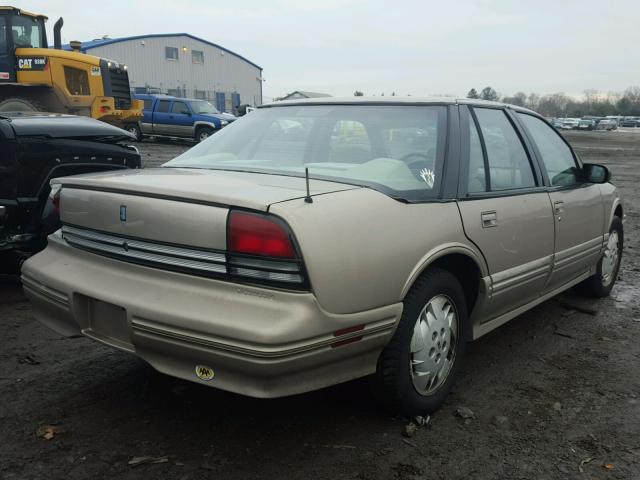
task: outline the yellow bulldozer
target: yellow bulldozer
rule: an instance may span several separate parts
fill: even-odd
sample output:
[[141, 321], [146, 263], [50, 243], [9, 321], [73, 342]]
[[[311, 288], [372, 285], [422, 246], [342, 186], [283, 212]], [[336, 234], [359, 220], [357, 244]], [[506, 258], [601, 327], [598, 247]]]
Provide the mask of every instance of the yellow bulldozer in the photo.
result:
[[70, 42], [71, 51], [63, 50], [61, 40], [62, 17], [54, 25], [54, 48], [49, 48], [45, 28], [46, 16], [30, 13], [16, 7], [0, 6], [0, 112], [17, 111], [39, 111], [89, 116], [119, 126], [138, 121], [142, 115], [143, 101], [131, 99], [127, 66], [114, 61], [80, 53], [80, 42]]

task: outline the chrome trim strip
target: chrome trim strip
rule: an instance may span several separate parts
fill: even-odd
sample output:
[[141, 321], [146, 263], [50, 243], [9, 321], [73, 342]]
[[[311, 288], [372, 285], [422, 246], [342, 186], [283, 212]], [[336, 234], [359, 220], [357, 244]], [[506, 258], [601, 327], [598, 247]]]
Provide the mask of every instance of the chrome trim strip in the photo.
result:
[[222, 263], [226, 263], [225, 254], [171, 246], [145, 241], [131, 239], [78, 228], [64, 225], [62, 229], [63, 238], [67, 238], [70, 234], [85, 240], [89, 240], [124, 248], [125, 242], [129, 249], [132, 249], [152, 253], [162, 254], [196, 260], [201, 260]]
[[491, 276], [492, 280], [492, 295], [499, 294], [516, 287], [521, 287], [532, 281], [548, 276], [551, 270], [551, 266], [552, 256], [547, 256], [510, 269], [499, 272]]
[[97, 242], [76, 238], [65, 236], [65, 240], [71, 245], [87, 249], [101, 253], [107, 253], [123, 259], [130, 259], [148, 261], [161, 265], [169, 265], [211, 272], [226, 274], [226, 266], [224, 265], [194, 261], [160, 255], [152, 254], [141, 251], [128, 251], [121, 247], [112, 246]]
[[300, 284], [304, 282], [300, 265], [294, 261], [282, 261], [230, 255], [228, 261], [226, 252], [206, 251], [180, 246], [168, 245], [150, 241], [125, 237], [69, 225], [63, 225], [60, 231], [63, 238], [69, 245], [99, 254], [104, 254], [123, 261], [135, 261], [148, 263], [152, 267], [176, 267], [193, 270], [195, 274], [202, 272], [237, 275], [246, 278], [292, 284]]

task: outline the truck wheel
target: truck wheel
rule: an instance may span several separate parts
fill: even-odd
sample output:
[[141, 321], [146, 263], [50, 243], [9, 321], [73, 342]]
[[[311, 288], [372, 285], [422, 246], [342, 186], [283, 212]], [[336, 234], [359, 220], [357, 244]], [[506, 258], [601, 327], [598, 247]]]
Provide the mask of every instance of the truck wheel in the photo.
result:
[[463, 359], [467, 338], [467, 311], [464, 291], [456, 277], [446, 270], [433, 268], [418, 279], [404, 300], [404, 310], [395, 333], [379, 358], [373, 386], [374, 392], [383, 405], [394, 413], [409, 416], [431, 413], [442, 405], [453, 385]]
[[36, 101], [32, 100], [22, 97], [10, 97], [0, 102], [0, 112], [39, 112], [46, 111], [43, 105]]
[[195, 139], [198, 142], [202, 142], [208, 139], [214, 132], [213, 128], [207, 127], [201, 127], [196, 130]]
[[134, 135], [137, 142], [141, 142], [143, 138], [142, 133], [138, 125], [136, 124], [129, 124], [125, 126], [125, 130]]

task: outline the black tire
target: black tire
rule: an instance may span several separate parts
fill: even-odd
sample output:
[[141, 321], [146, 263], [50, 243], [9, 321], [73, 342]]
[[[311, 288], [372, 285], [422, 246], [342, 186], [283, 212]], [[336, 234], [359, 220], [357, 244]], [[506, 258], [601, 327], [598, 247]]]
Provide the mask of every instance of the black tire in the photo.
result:
[[47, 110], [45, 108], [40, 102], [23, 97], [17, 96], [13, 96], [0, 101], [0, 112], [20, 111], [21, 112], [43, 112]]
[[[455, 381], [463, 361], [466, 344], [470, 337], [465, 296], [463, 289], [456, 277], [448, 271], [437, 268], [433, 268], [424, 273], [416, 282], [404, 300], [404, 310], [398, 326], [391, 340], [379, 357], [376, 373], [372, 380], [374, 393], [383, 406], [396, 414], [408, 416], [421, 415], [433, 412], [439, 408], [446, 399]], [[429, 394], [420, 394], [414, 386], [411, 369], [411, 343], [417, 320], [423, 308], [434, 298], [440, 295], [446, 296], [454, 306], [458, 318], [456, 344], [453, 352], [453, 363], [444, 381], [436, 390]]]
[[199, 143], [206, 140], [207, 139], [212, 135], [213, 135], [214, 131], [212, 128], [208, 127], [200, 127], [196, 130], [195, 135], [195, 141]]
[[140, 128], [138, 124], [133, 123], [125, 125], [124, 129], [135, 136], [135, 140], [138, 142], [142, 142], [143, 136]]
[[604, 277], [602, 269], [604, 261], [607, 261], [604, 254], [598, 262], [596, 273], [578, 285], [578, 291], [583, 294], [592, 297], [599, 298], [608, 296], [613, 288], [615, 284], [620, 268], [624, 243], [624, 235], [622, 222], [619, 217], [614, 216], [610, 229], [610, 235], [615, 231], [618, 236], [618, 253], [616, 263], [614, 266], [612, 274], [608, 282]]

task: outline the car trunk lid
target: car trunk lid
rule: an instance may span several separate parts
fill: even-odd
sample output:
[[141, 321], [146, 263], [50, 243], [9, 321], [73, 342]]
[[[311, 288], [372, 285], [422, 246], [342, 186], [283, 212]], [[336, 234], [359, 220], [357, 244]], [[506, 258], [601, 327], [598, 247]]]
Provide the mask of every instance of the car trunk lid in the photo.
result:
[[[116, 235], [118, 239], [143, 239], [169, 245], [226, 250], [226, 225], [229, 208], [236, 207], [262, 211], [267, 211], [270, 205], [306, 196], [305, 178], [244, 172], [173, 168], [158, 168], [132, 171], [110, 172], [57, 179], [53, 182], [62, 184], [61, 199], [61, 219], [65, 225]], [[312, 180], [309, 185], [311, 196], [358, 188], [354, 186], [335, 182]]]

